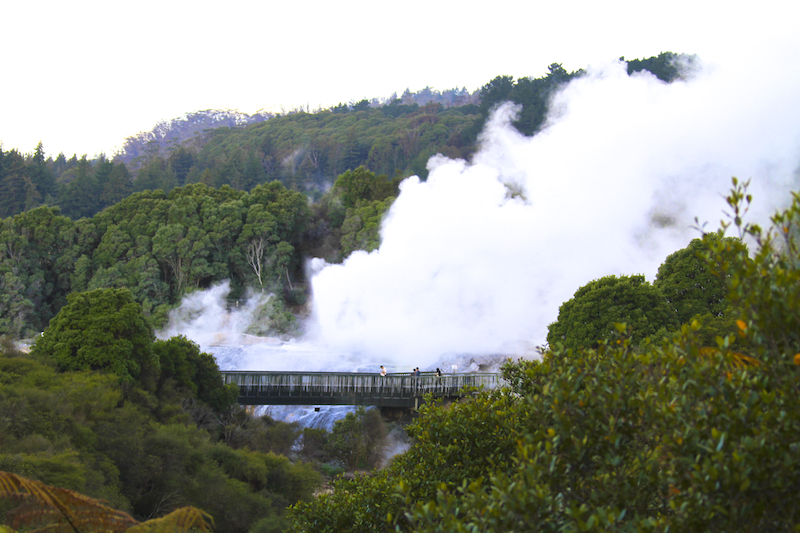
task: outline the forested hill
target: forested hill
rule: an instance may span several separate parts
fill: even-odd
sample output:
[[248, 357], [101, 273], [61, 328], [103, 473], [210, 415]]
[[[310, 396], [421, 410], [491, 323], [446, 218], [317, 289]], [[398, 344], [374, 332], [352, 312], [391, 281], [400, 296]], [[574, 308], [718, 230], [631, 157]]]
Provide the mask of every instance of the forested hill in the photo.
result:
[[[168, 155], [176, 146], [186, 143], [187, 148], [199, 149], [208, 137], [207, 133], [216, 128], [234, 128], [262, 122], [276, 116], [276, 112], [261, 110], [251, 115], [239, 111], [227, 110], [205, 110], [185, 114], [181, 117], [158, 123], [152, 131], [142, 132], [127, 138], [120, 152], [115, 156], [115, 160], [120, 161], [133, 168], [137, 168], [141, 161], [157, 156]], [[370, 101], [364, 100], [347, 104], [341, 103], [330, 109], [336, 113], [344, 113], [355, 109], [378, 108], [394, 102], [409, 106], [424, 106], [431, 103], [440, 104], [445, 107], [457, 107], [479, 103], [479, 90], [471, 93], [464, 88], [439, 91], [427, 87], [417, 92], [412, 92], [407, 89], [399, 98], [396, 93], [385, 99], [374, 98]], [[301, 108], [288, 111], [280, 111], [282, 115], [302, 113], [322, 113], [323, 109], [313, 111], [309, 108]]]
[[[382, 100], [372, 99], [315, 111], [304, 109], [273, 115], [265, 112], [249, 115], [232, 111], [201, 111], [158, 124], [153, 131], [129, 137], [121, 154], [93, 159], [65, 156], [47, 157], [41, 143], [33, 153], [0, 149], [0, 217], [7, 217], [41, 205], [58, 206], [62, 214], [74, 220], [90, 216], [138, 191], [161, 189], [168, 193], [174, 187], [201, 182], [216, 188], [226, 184], [244, 192], [259, 184], [276, 180], [315, 199], [345, 170], [363, 166], [379, 174], [404, 177], [414, 174], [426, 178], [426, 161], [436, 153], [467, 159], [476, 149], [477, 136], [494, 105], [508, 99], [521, 105], [521, 114], [515, 126], [526, 135], [534, 134], [543, 123], [552, 92], [583, 71], [568, 72], [555, 62], [544, 77], [514, 79], [510, 76], [497, 76], [472, 95], [465, 88], [441, 92], [428, 89]], [[628, 73], [647, 69], [666, 82], [681, 76], [675, 60], [687, 58], [668, 52], [647, 59], [628, 61]]]

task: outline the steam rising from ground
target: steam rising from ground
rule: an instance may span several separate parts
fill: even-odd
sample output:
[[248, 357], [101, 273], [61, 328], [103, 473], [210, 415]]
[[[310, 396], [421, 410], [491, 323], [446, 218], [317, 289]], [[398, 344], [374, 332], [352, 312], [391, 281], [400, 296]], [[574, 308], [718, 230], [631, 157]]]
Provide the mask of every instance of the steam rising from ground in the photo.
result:
[[723, 213], [732, 175], [751, 180], [755, 204], [748, 219], [764, 224], [775, 209], [785, 205], [796, 182], [800, 151], [800, 74], [797, 42], [777, 50], [758, 50], [697, 69], [687, 81], [665, 84], [646, 72], [628, 77], [623, 63], [614, 62], [589, 68], [587, 75], [570, 83], [555, 97], [546, 129], [532, 138], [521, 137], [511, 125], [516, 110], [507, 104], [496, 111], [482, 136], [482, 148], [471, 163], [434, 156], [429, 162], [430, 175], [426, 183], [413, 176], [401, 184], [401, 192], [382, 226], [382, 245], [375, 253], [355, 252], [341, 266], [312, 261], [313, 314], [309, 339], [287, 343], [250, 337], [244, 333], [261, 298], [253, 298], [246, 308], [226, 313], [227, 284], [188, 297], [165, 335], [184, 334], [215, 355], [222, 369], [375, 371], [382, 363], [391, 371], [426, 370], [456, 362], [462, 370], [472, 363], [471, 355], [501, 354], [535, 356], [533, 347], [545, 341], [547, 325], [557, 319], [558, 307], [585, 283], [606, 275], [643, 274], [651, 281], [664, 258], [700, 234], [693, 226], [696, 217], [714, 231]]
[[[508, 104], [497, 110], [483, 134], [482, 150], [471, 163], [439, 157], [430, 159], [428, 182], [408, 178], [382, 227], [382, 245], [378, 251], [353, 253], [342, 265], [325, 265], [312, 279], [316, 333], [332, 349], [375, 357], [400, 367], [433, 366], [442, 354], [512, 352], [544, 342], [548, 324], [557, 319], [558, 307], [587, 282], [606, 275], [643, 274], [651, 281], [664, 258], [700, 234], [693, 226], [695, 217], [717, 229], [732, 176], [751, 180], [756, 204], [749, 219], [762, 221], [788, 199], [788, 191], [795, 186], [800, 152], [800, 76], [791, 57], [766, 54], [700, 69], [687, 81], [665, 85], [647, 72], [628, 77], [623, 63], [615, 62], [590, 68], [587, 75], [572, 82], [555, 98], [547, 129], [530, 139], [519, 135], [510, 125], [516, 110]], [[509, 190], [522, 191], [523, 197], [510, 196]]]

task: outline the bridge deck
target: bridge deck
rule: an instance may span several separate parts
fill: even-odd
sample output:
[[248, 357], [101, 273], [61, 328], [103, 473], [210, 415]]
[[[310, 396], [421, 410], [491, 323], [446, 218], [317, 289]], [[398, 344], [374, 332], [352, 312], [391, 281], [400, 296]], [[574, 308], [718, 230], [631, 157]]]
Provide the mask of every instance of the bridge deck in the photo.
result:
[[226, 385], [233, 382], [239, 386], [239, 404], [244, 405], [373, 405], [383, 407], [415, 407], [423, 395], [430, 393], [438, 397], [458, 397], [465, 387], [476, 387], [493, 388], [499, 386], [500, 374], [447, 374], [440, 376], [429, 374], [418, 376], [407, 374], [390, 374], [383, 376], [372, 373], [285, 372], [239, 371], [222, 371]]

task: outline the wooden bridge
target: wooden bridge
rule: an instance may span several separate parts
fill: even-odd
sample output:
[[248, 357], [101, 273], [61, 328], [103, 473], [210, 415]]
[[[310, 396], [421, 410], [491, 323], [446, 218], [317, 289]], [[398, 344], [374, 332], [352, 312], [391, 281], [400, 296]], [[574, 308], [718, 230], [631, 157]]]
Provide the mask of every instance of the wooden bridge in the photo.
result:
[[493, 373], [445, 374], [438, 376], [432, 373], [425, 373], [419, 376], [408, 373], [395, 373], [384, 376], [374, 373], [288, 372], [240, 371], [222, 371], [226, 385], [233, 383], [239, 386], [238, 403], [242, 405], [371, 405], [381, 407], [416, 407], [421, 403], [423, 395], [430, 393], [437, 397], [451, 398], [461, 396], [465, 387], [482, 387], [488, 389], [499, 387], [501, 376]]

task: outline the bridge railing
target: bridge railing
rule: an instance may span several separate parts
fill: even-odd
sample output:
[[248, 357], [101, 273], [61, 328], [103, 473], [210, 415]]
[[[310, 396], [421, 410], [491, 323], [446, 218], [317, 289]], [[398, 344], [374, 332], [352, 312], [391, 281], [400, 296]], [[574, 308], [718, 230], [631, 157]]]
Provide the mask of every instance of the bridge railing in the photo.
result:
[[223, 371], [225, 384], [233, 383], [239, 386], [239, 403], [252, 404], [364, 404], [380, 405], [405, 404], [414, 404], [414, 400], [430, 393], [436, 396], [450, 397], [458, 396], [465, 387], [496, 388], [500, 383], [500, 374], [444, 374], [440, 376], [429, 374], [418, 376], [411, 374], [389, 374], [385, 376], [373, 373], [290, 372], [237, 371]]

